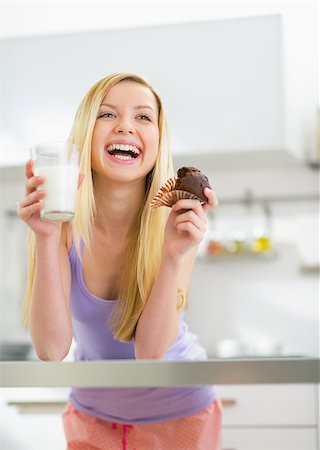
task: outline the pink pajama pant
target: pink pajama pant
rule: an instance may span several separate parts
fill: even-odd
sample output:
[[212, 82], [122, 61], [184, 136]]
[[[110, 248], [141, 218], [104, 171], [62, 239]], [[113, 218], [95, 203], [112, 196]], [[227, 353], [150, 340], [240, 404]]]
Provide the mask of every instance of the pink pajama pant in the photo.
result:
[[68, 404], [63, 415], [63, 422], [67, 445], [67, 450], [221, 450], [221, 440], [222, 410], [220, 401], [216, 399], [212, 404], [194, 415], [158, 423], [133, 425], [114, 423], [83, 413], [69, 403]]

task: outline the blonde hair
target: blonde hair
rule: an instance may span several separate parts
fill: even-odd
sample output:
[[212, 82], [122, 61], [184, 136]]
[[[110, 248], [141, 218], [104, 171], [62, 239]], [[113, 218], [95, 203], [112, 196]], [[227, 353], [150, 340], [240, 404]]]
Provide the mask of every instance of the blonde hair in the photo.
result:
[[[148, 297], [160, 266], [165, 225], [170, 211], [166, 208], [150, 209], [150, 203], [160, 187], [174, 174], [172, 160], [169, 149], [168, 138], [168, 130], [161, 100], [154, 88], [142, 77], [133, 73], [117, 73], [109, 76], [97, 82], [88, 92], [82, 101], [76, 114], [69, 140], [78, 145], [81, 150], [80, 171], [85, 174], [84, 182], [78, 193], [76, 214], [72, 224], [73, 241], [80, 256], [80, 239], [90, 251], [90, 243], [92, 236], [92, 227], [96, 212], [91, 166], [91, 144], [93, 132], [99, 108], [104, 97], [111, 87], [122, 81], [133, 81], [148, 87], [154, 95], [159, 109], [158, 121], [159, 131], [159, 149], [155, 166], [147, 176], [146, 183], [145, 198], [132, 233], [120, 287], [119, 298], [111, 322], [114, 337], [127, 343], [134, 337], [136, 326]], [[28, 276], [23, 309], [23, 322], [27, 325], [35, 270], [35, 240], [33, 232], [29, 230], [29, 253]]]

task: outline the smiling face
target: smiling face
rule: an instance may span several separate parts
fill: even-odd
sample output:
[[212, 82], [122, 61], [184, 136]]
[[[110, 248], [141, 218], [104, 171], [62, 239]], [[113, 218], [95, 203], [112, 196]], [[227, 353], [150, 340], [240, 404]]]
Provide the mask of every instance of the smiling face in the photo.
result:
[[135, 180], [139, 178], [143, 179], [152, 169], [156, 161], [159, 143], [158, 108], [156, 98], [148, 87], [133, 81], [125, 80], [113, 85], [103, 99], [99, 109], [92, 139], [92, 151], [91, 162], [93, 172], [98, 175], [102, 174], [112, 180], [123, 181]]

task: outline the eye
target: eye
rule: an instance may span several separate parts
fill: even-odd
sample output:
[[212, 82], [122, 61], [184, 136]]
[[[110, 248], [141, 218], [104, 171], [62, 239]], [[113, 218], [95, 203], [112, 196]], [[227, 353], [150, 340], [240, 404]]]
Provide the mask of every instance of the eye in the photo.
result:
[[108, 112], [101, 114], [97, 117], [100, 118], [110, 118], [115, 117], [115, 114]]
[[150, 121], [152, 120], [147, 116], [147, 115], [141, 114], [142, 115], [137, 116], [143, 120]]

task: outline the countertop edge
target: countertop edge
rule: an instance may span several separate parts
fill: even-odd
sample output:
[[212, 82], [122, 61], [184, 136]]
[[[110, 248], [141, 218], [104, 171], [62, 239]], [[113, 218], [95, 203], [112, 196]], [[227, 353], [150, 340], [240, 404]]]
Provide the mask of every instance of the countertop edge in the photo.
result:
[[320, 383], [320, 358], [306, 358], [230, 359], [212, 359], [204, 361], [119, 360], [87, 361], [77, 362], [9, 361], [0, 363], [0, 387], [163, 387], [168, 386], [172, 387], [196, 385], [241, 384], [296, 383]]

